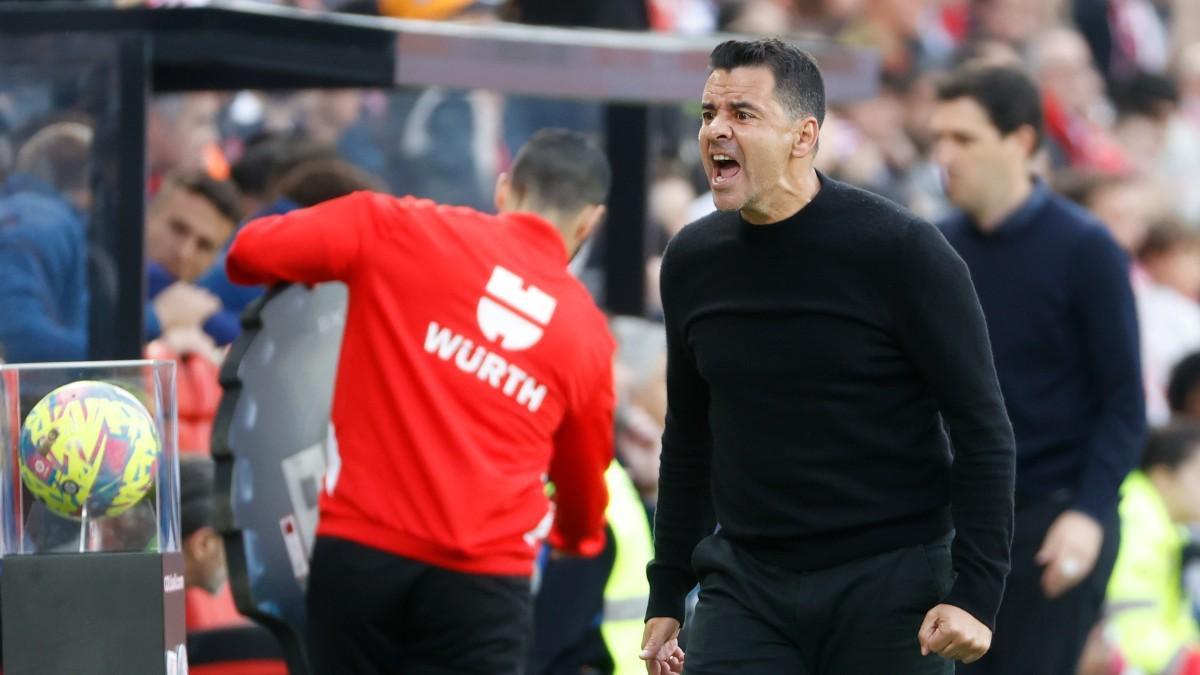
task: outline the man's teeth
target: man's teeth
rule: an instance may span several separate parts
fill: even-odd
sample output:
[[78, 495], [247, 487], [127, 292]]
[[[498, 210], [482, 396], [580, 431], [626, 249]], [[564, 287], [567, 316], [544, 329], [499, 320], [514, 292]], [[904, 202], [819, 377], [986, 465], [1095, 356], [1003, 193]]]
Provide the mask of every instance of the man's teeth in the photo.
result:
[[715, 154], [711, 156], [713, 161], [732, 161], [732, 158], [730, 156], [723, 154]]

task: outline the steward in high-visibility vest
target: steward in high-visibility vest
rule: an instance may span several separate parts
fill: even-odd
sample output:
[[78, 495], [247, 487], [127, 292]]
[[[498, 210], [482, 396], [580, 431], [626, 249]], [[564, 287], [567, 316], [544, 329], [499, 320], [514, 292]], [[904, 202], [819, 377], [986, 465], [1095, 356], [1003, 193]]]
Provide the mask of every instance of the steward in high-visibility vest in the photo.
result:
[[602, 634], [614, 663], [614, 675], [640, 675], [645, 673], [645, 664], [639, 658], [649, 587], [646, 575], [646, 567], [653, 557], [652, 536], [648, 519], [640, 495], [624, 468], [614, 461], [607, 470], [605, 476], [609, 494], [606, 518], [613, 535], [616, 558], [605, 589]]
[[1188, 540], [1180, 521], [1200, 517], [1200, 513], [1187, 513], [1197, 509], [1195, 492], [1186, 476], [1200, 470], [1200, 427], [1175, 427], [1156, 431], [1146, 449], [1142, 470], [1131, 473], [1122, 485], [1120, 506], [1121, 546], [1107, 592], [1111, 630], [1123, 658], [1149, 675], [1200, 675], [1200, 632], [1182, 581], [1183, 552]]

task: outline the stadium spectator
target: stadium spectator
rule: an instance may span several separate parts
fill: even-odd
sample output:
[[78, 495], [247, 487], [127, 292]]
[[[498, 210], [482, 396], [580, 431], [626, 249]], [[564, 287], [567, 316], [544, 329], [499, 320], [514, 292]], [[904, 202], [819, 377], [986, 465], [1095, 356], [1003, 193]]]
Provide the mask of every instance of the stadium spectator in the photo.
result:
[[0, 186], [0, 339], [11, 362], [83, 360], [87, 357], [89, 292], [87, 281], [87, 250], [85, 224], [91, 204], [90, 176], [93, 130], [88, 124], [77, 121], [59, 121], [43, 126], [23, 144], [17, 154], [14, 173]]
[[1173, 416], [1200, 423], [1200, 352], [1193, 352], [1180, 360], [1172, 370], [1167, 389], [1167, 396], [1171, 412]]
[[1139, 261], [1149, 277], [1155, 284], [1170, 289], [1183, 298], [1194, 301], [1200, 296], [1200, 234], [1178, 222], [1166, 221], [1152, 227], [1138, 252]]
[[279, 645], [270, 633], [241, 616], [234, 605], [229, 585], [223, 538], [212, 526], [215, 508], [214, 467], [212, 460], [206, 456], [188, 455], [179, 459], [180, 520], [185, 572], [185, 618], [190, 672], [202, 675], [284, 675], [288, 673]]
[[241, 212], [248, 217], [262, 216], [267, 208], [279, 213], [279, 208], [273, 208], [273, 203], [280, 198], [278, 192], [279, 179], [297, 165], [315, 159], [332, 159], [338, 157], [335, 149], [299, 134], [265, 134], [248, 142], [242, 155], [231, 167], [231, 178], [241, 198]]
[[1180, 52], [1176, 69], [1179, 82], [1182, 110], [1187, 120], [1192, 124], [1194, 129], [1200, 129], [1200, 41], [1186, 46]]
[[[241, 213], [250, 218], [281, 213], [312, 203], [300, 204], [279, 192], [280, 179], [294, 168], [311, 160], [338, 158], [335, 150], [301, 135], [287, 134], [283, 135], [264, 135], [248, 144], [243, 155], [231, 168], [231, 178], [241, 198]], [[213, 321], [234, 328], [221, 336], [218, 347], [230, 342], [240, 333], [240, 316], [247, 306], [264, 293], [262, 288], [238, 286], [229, 281], [225, 269], [225, 249], [221, 255], [196, 282], [197, 286], [210, 292], [220, 300], [221, 306]]]
[[995, 40], [1019, 49], [1027, 47], [1038, 31], [1053, 22], [1062, 2], [1044, 2], [1040, 0], [974, 0], [970, 5], [970, 13], [968, 21], [973, 24], [974, 38], [979, 41]]
[[228, 178], [228, 167], [218, 145], [219, 136], [217, 118], [221, 103], [220, 99], [215, 93], [190, 93], [158, 96], [148, 110], [146, 134], [147, 167], [149, 171], [151, 195], [157, 191], [168, 174], [175, 172], [183, 173], [202, 172], [215, 179]]
[[[442, 87], [432, 87], [420, 92], [406, 116], [400, 141], [400, 151], [405, 163], [418, 168], [408, 174], [404, 192], [421, 196], [443, 204], [463, 205], [482, 211], [489, 209], [493, 201], [492, 189], [497, 174], [504, 170], [508, 160], [504, 141], [505, 99], [496, 92], [481, 90], [466, 91]], [[498, 2], [466, 2], [444, 18], [461, 23], [486, 24], [498, 21]], [[515, 126], [527, 113], [516, 113], [516, 118], [507, 126]], [[515, 139], [519, 142], [527, 141], [527, 137]]]
[[186, 455], [179, 458], [181, 545], [185, 565], [186, 621], [188, 631], [208, 629], [245, 622], [235, 609], [228, 587], [228, 576], [223, 539], [213, 526], [215, 504], [213, 459], [199, 455]]
[[215, 357], [215, 345], [227, 344], [238, 331], [236, 321], [220, 314], [221, 301], [210, 292], [195, 285], [196, 280], [211, 266], [241, 217], [236, 191], [229, 182], [215, 180], [201, 171], [168, 176], [147, 208], [146, 225], [147, 284], [148, 300], [145, 313], [145, 332], [148, 340], [163, 336], [178, 351], [199, 351]]
[[1109, 623], [1121, 653], [1129, 662], [1149, 675], [1192, 675], [1200, 672], [1200, 628], [1192, 611], [1192, 603], [1185, 589], [1183, 574], [1184, 550], [1189, 540], [1184, 526], [1200, 522], [1200, 425], [1192, 421], [1177, 423], [1153, 432], [1144, 453], [1140, 470], [1131, 474], [1122, 487], [1121, 515], [1122, 543], [1107, 593], [1111, 616]]
[[[1181, 225], [1167, 221], [1151, 228], [1139, 249], [1139, 259], [1146, 280], [1138, 286], [1139, 319], [1141, 325], [1143, 366], [1148, 382], [1155, 382], [1164, 392], [1169, 373], [1184, 356], [1200, 348], [1200, 306], [1195, 302], [1200, 289], [1200, 234]], [[1157, 422], [1166, 421], [1159, 415], [1153, 419]]]
[[1087, 44], [1075, 29], [1056, 26], [1033, 39], [1030, 49], [1030, 68], [1042, 92], [1045, 117], [1045, 131], [1055, 165], [1110, 172], [1125, 170], [1129, 166], [1127, 157], [1111, 135], [1113, 109], [1104, 95], [1104, 81], [1096, 70]]
[[618, 343], [617, 377], [616, 455], [638, 490], [651, 522], [657, 498], [662, 433], [666, 415], [666, 348], [662, 324], [632, 317], [614, 317], [609, 323]]
[[[221, 342], [211, 333], [205, 334], [193, 329], [171, 329], [149, 344], [146, 351], [148, 357], [177, 361], [179, 443], [181, 451], [208, 453], [213, 425], [221, 398], [218, 375], [223, 353], [219, 348], [232, 341], [240, 330], [240, 316], [248, 304], [262, 295], [264, 288], [234, 285], [225, 275], [223, 255], [194, 286], [185, 287], [189, 292], [193, 288], [200, 292], [182, 294], [185, 301], [192, 296], [207, 300], [202, 292], [210, 292], [222, 304], [205, 322], [206, 326], [232, 326], [237, 329], [220, 334]], [[377, 181], [347, 162], [334, 158], [319, 157], [300, 163], [276, 180], [272, 192], [278, 195], [270, 207], [281, 213], [297, 208], [306, 207], [359, 190], [379, 188]]]
[[1113, 93], [1118, 119], [1114, 131], [1132, 165], [1155, 179], [1172, 198], [1163, 201], [1165, 214], [1195, 222], [1200, 221], [1200, 191], [1190, 189], [1200, 181], [1200, 129], [1189, 122], [1182, 112], [1179, 89], [1175, 82], [1165, 75], [1139, 74], [1117, 85]]
[[1093, 213], [1109, 230], [1117, 244], [1132, 257], [1136, 257], [1152, 225], [1166, 215], [1162, 206], [1165, 199], [1153, 178], [1134, 173], [1115, 174], [1063, 171], [1055, 177], [1055, 189]]

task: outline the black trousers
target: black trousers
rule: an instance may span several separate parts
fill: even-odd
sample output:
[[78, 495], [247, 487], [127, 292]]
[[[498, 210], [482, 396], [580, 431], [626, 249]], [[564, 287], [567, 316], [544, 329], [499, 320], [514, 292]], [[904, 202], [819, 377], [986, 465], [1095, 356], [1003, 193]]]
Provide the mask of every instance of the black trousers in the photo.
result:
[[920, 655], [918, 631], [926, 613], [947, 594], [954, 579], [949, 547], [950, 535], [923, 545], [917, 545], [814, 572], [800, 574], [761, 562], [719, 534], [705, 538], [693, 553], [693, 564], [700, 579], [699, 599], [685, 647], [687, 675], [952, 675], [953, 665], [940, 657]]
[[1059, 494], [1030, 504], [1019, 504], [1015, 513], [1012, 570], [1007, 581], [1004, 599], [999, 612], [991, 650], [981, 660], [969, 666], [960, 665], [957, 672], [961, 675], [1073, 675], [1089, 632], [1099, 619], [1107, 585], [1116, 560], [1120, 538], [1119, 519], [1115, 511], [1104, 525], [1105, 537], [1096, 564], [1089, 576], [1068, 592], [1053, 601], [1047, 598], [1040, 587], [1044, 567], [1037, 564], [1035, 558], [1049, 528], [1069, 504], [1069, 495]]
[[532, 628], [532, 602], [529, 577], [471, 575], [451, 571], [336, 538], [320, 536], [315, 545], [308, 583], [307, 603], [310, 653], [316, 675], [447, 675], [452, 674], [520, 675]]
[[606, 528], [606, 547], [600, 555], [593, 558], [566, 557], [559, 559], [551, 558], [543, 565], [539, 588], [534, 599], [534, 622], [533, 641], [528, 660], [527, 675], [578, 675], [585, 673], [596, 675], [614, 673], [614, 663], [601, 631], [600, 619], [604, 605], [604, 591], [615, 561], [616, 543], [610, 528]]

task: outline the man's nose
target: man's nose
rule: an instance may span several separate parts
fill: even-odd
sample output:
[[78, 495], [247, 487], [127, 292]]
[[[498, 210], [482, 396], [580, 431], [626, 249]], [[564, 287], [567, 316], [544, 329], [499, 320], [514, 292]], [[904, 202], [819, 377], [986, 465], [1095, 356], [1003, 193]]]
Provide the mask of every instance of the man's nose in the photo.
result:
[[730, 138], [732, 134], [732, 128], [727, 119], [722, 116], [718, 115], [705, 127], [705, 131], [709, 139], [714, 140], [726, 140]]
[[953, 149], [949, 143], [943, 140], [936, 140], [933, 145], [931, 156], [935, 164], [943, 168], [947, 167], [951, 161], [953, 156]]
[[185, 238], [179, 245], [178, 253], [180, 261], [185, 263], [190, 262], [192, 258], [196, 255], [198, 248], [197, 243], [193, 240], [189, 238]]

